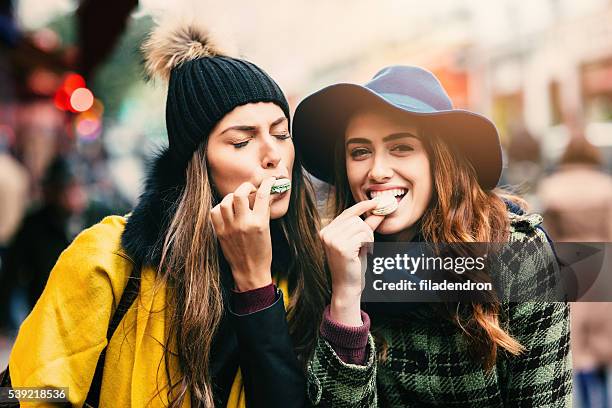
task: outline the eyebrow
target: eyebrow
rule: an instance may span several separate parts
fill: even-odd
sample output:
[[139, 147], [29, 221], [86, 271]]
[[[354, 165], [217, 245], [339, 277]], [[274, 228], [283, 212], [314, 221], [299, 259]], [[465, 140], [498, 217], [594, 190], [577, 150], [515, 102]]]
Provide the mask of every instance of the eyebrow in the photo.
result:
[[[404, 138], [414, 138], [418, 139], [418, 136], [411, 133], [405, 132], [400, 133], [396, 133], [388, 135], [383, 138], [383, 142], [386, 142]], [[346, 145], [353, 143], [370, 144], [372, 143], [369, 139], [361, 138], [351, 138], [347, 140]]]
[[[232, 126], [227, 128], [220, 133], [223, 134], [231, 130], [234, 130], [246, 132], [253, 132], [257, 130], [259, 126], [238, 125], [236, 126]], [[287, 120], [286, 116], [282, 116], [275, 120], [270, 126], [271, 127], [277, 126]]]
[[273, 127], [278, 125], [282, 123], [287, 121], [287, 118], [285, 116], [281, 116], [283, 117], [280, 117], [271, 124], [270, 127]]

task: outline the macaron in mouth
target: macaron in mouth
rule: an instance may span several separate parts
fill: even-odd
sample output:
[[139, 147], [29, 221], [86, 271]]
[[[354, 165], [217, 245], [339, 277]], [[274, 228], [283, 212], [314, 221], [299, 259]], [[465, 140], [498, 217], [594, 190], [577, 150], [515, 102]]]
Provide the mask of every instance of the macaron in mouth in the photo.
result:
[[390, 214], [397, 210], [398, 206], [398, 201], [393, 194], [389, 193], [377, 195], [374, 198], [378, 203], [376, 208], [372, 212], [373, 215], [383, 215], [385, 216]]
[[276, 180], [271, 188], [271, 194], [281, 194], [291, 189], [291, 182], [289, 179], [285, 178], [281, 178]]

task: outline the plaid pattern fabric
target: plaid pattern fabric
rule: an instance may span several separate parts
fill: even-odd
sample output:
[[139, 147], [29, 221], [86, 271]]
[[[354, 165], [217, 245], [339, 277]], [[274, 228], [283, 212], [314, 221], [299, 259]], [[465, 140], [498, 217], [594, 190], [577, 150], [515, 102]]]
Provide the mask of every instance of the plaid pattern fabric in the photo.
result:
[[[507, 355], [500, 349], [496, 365], [488, 372], [471, 355], [464, 337], [454, 324], [436, 317], [381, 321], [373, 321], [372, 331], [387, 342], [387, 359], [377, 362], [375, 345], [371, 337], [368, 348], [369, 358], [366, 366], [357, 366], [343, 363], [324, 339], [320, 338], [308, 368], [308, 394], [313, 405], [328, 407], [533, 407], [570, 407], [572, 384], [571, 358], [569, 348], [569, 308], [566, 302], [529, 302], [513, 303], [503, 302], [501, 320], [503, 325], [527, 350], [518, 357]], [[518, 216], [511, 214], [511, 242], [523, 242], [529, 249], [508, 264], [516, 278], [512, 285], [526, 289], [533, 285], [548, 284], [540, 270], [548, 268], [554, 263], [554, 256], [541, 229], [536, 228], [541, 222], [540, 215]]]
[[519, 216], [511, 214], [511, 240], [497, 256], [494, 264], [501, 269], [498, 274], [498, 278], [502, 278], [500, 284], [504, 286], [502, 303], [512, 301], [521, 303], [539, 301], [545, 302], [562, 301], [566, 300], [566, 287], [559, 270], [559, 265], [542, 229], [535, 228], [542, 222], [541, 216], [536, 214], [528, 216]]
[[332, 347], [323, 338], [319, 337], [314, 358], [309, 362], [308, 377], [308, 393], [311, 399], [317, 406], [326, 407], [377, 407], [375, 382], [377, 368], [376, 357], [372, 352], [375, 348], [373, 336], [369, 335], [367, 364], [363, 366], [344, 363], [336, 354]]

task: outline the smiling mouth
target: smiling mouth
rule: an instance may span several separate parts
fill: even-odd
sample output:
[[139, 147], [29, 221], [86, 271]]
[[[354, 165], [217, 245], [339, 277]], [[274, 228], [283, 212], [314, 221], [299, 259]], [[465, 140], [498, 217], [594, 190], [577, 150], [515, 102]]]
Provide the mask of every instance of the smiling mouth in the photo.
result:
[[380, 190], [370, 190], [368, 193], [368, 197], [371, 199], [375, 198], [382, 195], [392, 195], [397, 198], [398, 202], [403, 198], [408, 191], [408, 189], [402, 188], [394, 188], [396, 189]]

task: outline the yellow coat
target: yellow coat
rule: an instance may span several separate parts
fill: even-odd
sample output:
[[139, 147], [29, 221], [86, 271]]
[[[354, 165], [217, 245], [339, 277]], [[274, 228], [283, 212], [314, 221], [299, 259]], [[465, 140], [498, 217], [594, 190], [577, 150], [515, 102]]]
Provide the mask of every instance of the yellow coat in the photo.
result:
[[[22, 325], [12, 351], [9, 364], [13, 387], [69, 387], [69, 402], [80, 407], [86, 398], [100, 353], [107, 344], [106, 333], [112, 315], [118, 303], [132, 268], [132, 263], [121, 247], [121, 235], [126, 223], [126, 217], [112, 216], [81, 233], [61, 255], [51, 273], [44, 292], [31, 313]], [[166, 288], [152, 290], [156, 272], [151, 268], [143, 268], [140, 294], [121, 322], [110, 342], [105, 362], [100, 401], [100, 407], [154, 407], [167, 405], [165, 365], [163, 345], [166, 334], [169, 311], [165, 306]], [[173, 379], [178, 375], [177, 361], [170, 361]], [[188, 397], [184, 405], [189, 406]]]
[[[10, 357], [9, 365], [13, 387], [68, 387], [68, 397], [72, 405], [82, 406], [87, 396], [100, 353], [107, 344], [106, 333], [112, 316], [115, 311], [132, 270], [133, 263], [121, 245], [121, 237], [127, 221], [127, 217], [109, 216], [98, 224], [82, 232], [61, 255], [51, 273], [43, 294], [21, 327]], [[100, 407], [155, 407], [168, 406], [164, 348], [171, 310], [166, 305], [166, 288], [162, 286], [155, 287], [156, 272], [149, 266], [141, 271], [140, 294], [122, 319], [107, 348], [100, 397]], [[228, 408], [245, 407], [245, 397], [241, 374], [238, 369], [227, 403]], [[170, 362], [171, 375], [174, 381], [179, 377], [178, 361], [174, 358]], [[289, 301], [286, 279], [278, 283], [284, 295], [285, 307]], [[188, 393], [183, 406], [190, 407], [190, 397]], [[28, 403], [23, 406], [44, 406], [45, 404]]]

